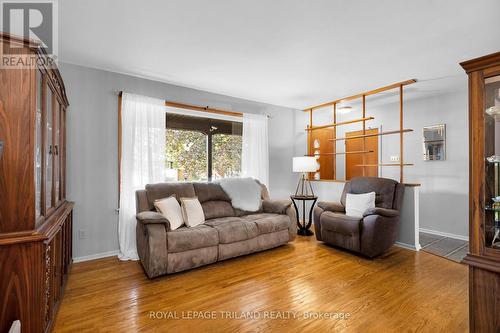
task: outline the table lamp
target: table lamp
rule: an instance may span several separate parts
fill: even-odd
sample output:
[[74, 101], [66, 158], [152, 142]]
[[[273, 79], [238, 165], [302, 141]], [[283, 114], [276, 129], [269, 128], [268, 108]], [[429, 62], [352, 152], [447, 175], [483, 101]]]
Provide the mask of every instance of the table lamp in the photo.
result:
[[[299, 157], [293, 157], [293, 172], [303, 173], [302, 174], [297, 186], [295, 194], [297, 196], [306, 196], [304, 197], [315, 196], [310, 182], [308, 178], [306, 178], [306, 174], [310, 172], [316, 172], [318, 168], [318, 164], [316, 158], [313, 156], [303, 156]], [[307, 186], [309, 188], [311, 193], [309, 194]]]

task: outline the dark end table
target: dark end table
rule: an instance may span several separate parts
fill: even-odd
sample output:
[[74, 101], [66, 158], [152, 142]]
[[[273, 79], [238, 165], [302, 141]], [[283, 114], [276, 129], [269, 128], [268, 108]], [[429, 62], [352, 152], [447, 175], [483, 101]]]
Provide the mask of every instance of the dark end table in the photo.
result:
[[[297, 234], [304, 236], [311, 236], [314, 234], [310, 229], [312, 222], [312, 215], [314, 206], [318, 198], [317, 196], [310, 196], [292, 195], [290, 197], [296, 212], [297, 218], [297, 223], [298, 229]], [[305, 221], [306, 215], [305, 213], [306, 209], [306, 202], [312, 201], [312, 203], [309, 212], [309, 218], [307, 222]], [[301, 225], [300, 220], [299, 210], [296, 201], [302, 201], [302, 212], [303, 220]]]

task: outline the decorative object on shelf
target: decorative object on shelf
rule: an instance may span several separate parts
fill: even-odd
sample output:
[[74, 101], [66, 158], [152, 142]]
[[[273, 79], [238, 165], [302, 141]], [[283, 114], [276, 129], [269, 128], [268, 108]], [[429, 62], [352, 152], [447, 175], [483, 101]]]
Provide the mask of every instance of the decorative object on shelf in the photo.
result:
[[314, 175], [314, 179], [316, 180], [320, 180], [320, 172], [316, 172]]
[[496, 196], [498, 197], [492, 198], [493, 204], [492, 203], [492, 208], [494, 211], [495, 216], [494, 221], [494, 236], [492, 242], [492, 247], [500, 247], [500, 196]]
[[500, 163], [500, 155], [492, 155], [488, 157], [485, 159], [490, 163]]
[[486, 211], [492, 211], [494, 215], [493, 225], [491, 229], [493, 233], [493, 237], [491, 243], [491, 247], [496, 248], [500, 248], [500, 155], [491, 155], [486, 158], [488, 163], [493, 166], [493, 178], [494, 180], [493, 185], [493, 189], [495, 197], [491, 198], [492, 202], [491, 206], [486, 206]]
[[446, 143], [445, 139], [446, 127], [444, 123], [439, 125], [427, 126], [423, 128], [423, 147], [424, 161], [428, 161], [445, 160], [445, 153]]
[[315, 139], [314, 141], [314, 145], [313, 143], [315, 149], [320, 148], [320, 143], [318, 139]]
[[500, 106], [494, 106], [487, 108], [485, 112], [490, 116], [492, 116], [497, 122], [500, 121]]
[[[297, 196], [309, 197], [313, 197], [314, 193], [310, 182], [308, 178], [306, 178], [306, 174], [312, 172], [317, 172], [317, 162], [315, 157], [305, 156], [299, 157], [293, 157], [293, 172], [303, 173], [302, 174], [297, 186], [295, 194]], [[308, 186], [309, 188], [311, 193], [309, 193]], [[300, 187], [300, 192], [298, 191]]]
[[[318, 197], [314, 196], [293, 195], [289, 198], [291, 198], [295, 211], [296, 211], [297, 223], [298, 228], [297, 233], [298, 235], [307, 236], [312, 236], [314, 233], [310, 229], [312, 222], [312, 215], [314, 207]], [[298, 207], [296, 201], [302, 201], [302, 224], [300, 221], [300, 216]], [[312, 201], [309, 210], [309, 214], [307, 222], [306, 220], [306, 201]]]
[[314, 155], [317, 161], [318, 159], [319, 161], [320, 155], [320, 151], [319, 150], [315, 150]]

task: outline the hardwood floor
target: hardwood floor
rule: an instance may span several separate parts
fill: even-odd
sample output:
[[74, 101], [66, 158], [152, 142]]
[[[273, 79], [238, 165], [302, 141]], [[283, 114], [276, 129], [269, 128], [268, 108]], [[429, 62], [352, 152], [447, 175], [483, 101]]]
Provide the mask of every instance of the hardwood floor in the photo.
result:
[[[291, 244], [268, 251], [218, 263], [178, 274], [148, 280], [143, 272], [139, 262], [120, 262], [116, 257], [74, 264], [54, 328], [54, 332], [335, 332], [468, 332], [468, 275], [466, 266], [423, 252], [418, 253], [395, 246], [381, 257], [374, 260], [365, 259], [318, 242], [312, 237], [299, 237]], [[351, 315], [347, 319], [329, 318], [308, 319], [304, 317], [307, 313], [330, 314], [341, 312]], [[214, 319], [190, 319], [200, 313], [194, 311], [214, 311], [215, 313], [203, 313], [206, 317], [212, 315]], [[164, 318], [151, 318], [152, 311], [156, 317], [176, 315], [180, 319]], [[255, 316], [254, 320], [241, 318], [243, 312]], [[271, 316], [291, 317], [272, 319]], [[240, 318], [228, 318], [231, 314]]]

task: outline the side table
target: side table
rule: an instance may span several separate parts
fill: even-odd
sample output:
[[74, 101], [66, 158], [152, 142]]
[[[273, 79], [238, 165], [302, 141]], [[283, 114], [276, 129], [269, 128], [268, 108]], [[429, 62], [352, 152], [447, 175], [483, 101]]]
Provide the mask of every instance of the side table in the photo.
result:
[[[318, 198], [317, 196], [310, 196], [292, 195], [290, 197], [296, 212], [297, 218], [297, 223], [298, 229], [297, 234], [304, 236], [310, 236], [314, 234], [310, 229], [312, 222], [312, 215], [314, 206]], [[302, 201], [302, 214], [303, 220], [300, 224], [300, 219], [299, 210], [296, 201]], [[309, 212], [309, 218], [306, 223], [306, 204], [308, 201], [312, 201]]]

